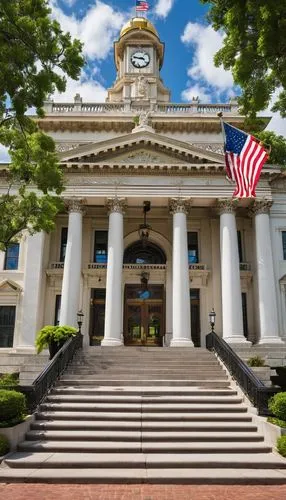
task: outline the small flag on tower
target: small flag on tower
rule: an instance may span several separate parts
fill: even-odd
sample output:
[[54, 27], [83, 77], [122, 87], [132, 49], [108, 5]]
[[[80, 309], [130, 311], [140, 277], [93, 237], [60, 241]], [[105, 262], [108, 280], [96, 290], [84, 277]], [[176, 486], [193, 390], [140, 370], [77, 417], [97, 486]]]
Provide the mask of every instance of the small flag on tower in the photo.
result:
[[268, 160], [268, 153], [260, 141], [251, 135], [244, 132], [222, 121], [225, 145], [224, 143], [226, 169], [228, 178], [236, 183], [236, 188], [233, 194], [234, 197], [241, 198], [256, 197], [255, 189], [259, 179], [263, 165]]
[[136, 12], [147, 12], [149, 9], [149, 3], [145, 0], [136, 0]]

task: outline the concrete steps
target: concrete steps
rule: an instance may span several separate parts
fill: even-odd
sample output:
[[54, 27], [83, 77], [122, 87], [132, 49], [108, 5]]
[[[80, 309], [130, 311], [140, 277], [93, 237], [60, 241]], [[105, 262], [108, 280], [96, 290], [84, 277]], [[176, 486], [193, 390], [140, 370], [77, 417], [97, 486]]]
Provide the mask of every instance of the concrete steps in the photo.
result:
[[16, 453], [10, 454], [0, 468], [0, 479], [8, 481], [55, 482], [116, 482], [248, 484], [252, 483], [277, 484], [286, 482], [286, 461], [273, 452], [258, 430], [247, 407], [235, 389], [231, 388], [227, 375], [213, 354], [202, 349], [127, 348], [122, 349], [96, 348], [78, 355], [69, 369], [39, 407], [31, 427]]

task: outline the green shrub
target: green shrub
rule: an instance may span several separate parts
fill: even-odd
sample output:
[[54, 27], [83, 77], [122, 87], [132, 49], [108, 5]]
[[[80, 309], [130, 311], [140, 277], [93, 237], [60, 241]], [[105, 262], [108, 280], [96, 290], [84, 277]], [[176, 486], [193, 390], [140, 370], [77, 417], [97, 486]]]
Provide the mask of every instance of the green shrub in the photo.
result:
[[11, 374], [2, 374], [0, 378], [0, 389], [5, 388], [11, 388], [16, 387], [19, 383], [19, 373], [13, 373]]
[[38, 354], [44, 349], [49, 347], [49, 344], [53, 341], [57, 343], [61, 343], [65, 342], [68, 338], [77, 334], [77, 329], [73, 327], [69, 326], [59, 326], [47, 325], [40, 330], [37, 335], [35, 342], [36, 349]]
[[284, 457], [286, 457], [286, 436], [282, 436], [278, 438], [277, 443], [277, 449], [280, 454]]
[[248, 366], [253, 367], [261, 367], [265, 366], [265, 360], [259, 356], [254, 356], [250, 358], [247, 361]]
[[280, 419], [275, 417], [269, 417], [268, 416], [267, 421], [282, 428], [286, 428], [286, 421]]
[[8, 440], [6, 436], [0, 434], [0, 456], [2, 456], [9, 452], [10, 448], [10, 445]]
[[26, 414], [26, 405], [25, 396], [21, 393], [16, 391], [10, 390], [6, 390], [2, 389], [0, 392], [0, 423], [10, 424], [9, 423], [13, 424], [23, 420]]
[[269, 401], [268, 406], [270, 410], [273, 414], [276, 417], [282, 420], [286, 421], [286, 392], [282, 392], [275, 394]]

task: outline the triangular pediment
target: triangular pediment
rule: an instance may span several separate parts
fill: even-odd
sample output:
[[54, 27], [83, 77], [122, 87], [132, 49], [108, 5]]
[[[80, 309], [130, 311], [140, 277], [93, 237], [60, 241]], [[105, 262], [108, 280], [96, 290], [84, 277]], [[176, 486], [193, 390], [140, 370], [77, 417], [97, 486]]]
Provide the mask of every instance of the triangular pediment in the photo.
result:
[[3, 280], [0, 284], [0, 293], [12, 293], [17, 294], [21, 292], [22, 290], [22, 289], [17, 283], [12, 280]]
[[191, 144], [150, 132], [137, 132], [123, 136], [96, 143], [93, 143], [78, 147], [70, 151], [63, 152], [59, 155], [61, 163], [65, 164], [80, 163], [99, 163], [133, 164], [213, 164], [220, 165], [224, 163], [223, 155], [202, 149]]

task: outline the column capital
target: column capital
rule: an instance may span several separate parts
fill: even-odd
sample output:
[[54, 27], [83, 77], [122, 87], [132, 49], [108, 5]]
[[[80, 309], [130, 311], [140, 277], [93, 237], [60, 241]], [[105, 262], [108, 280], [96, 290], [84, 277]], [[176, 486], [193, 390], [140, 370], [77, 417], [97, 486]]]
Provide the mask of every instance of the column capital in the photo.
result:
[[187, 215], [189, 213], [192, 203], [192, 199], [190, 198], [172, 198], [170, 199], [169, 200], [169, 210], [171, 214], [179, 213], [183, 213]]
[[111, 213], [119, 213], [124, 214], [127, 207], [127, 202], [126, 198], [120, 198], [114, 197], [116, 198], [107, 198], [106, 201], [106, 206], [108, 211], [108, 215]]
[[216, 210], [219, 215], [226, 214], [235, 214], [238, 203], [238, 200], [229, 198], [218, 198], [216, 202]]
[[71, 198], [69, 199], [64, 199], [64, 203], [66, 208], [67, 208], [68, 212], [75, 212], [83, 214], [85, 209], [84, 210], [85, 201], [84, 199], [76, 198]]
[[249, 209], [248, 213], [250, 217], [251, 217], [262, 214], [269, 214], [271, 206], [272, 206], [273, 202], [271, 200], [263, 199], [259, 199], [261, 200], [256, 200]]

